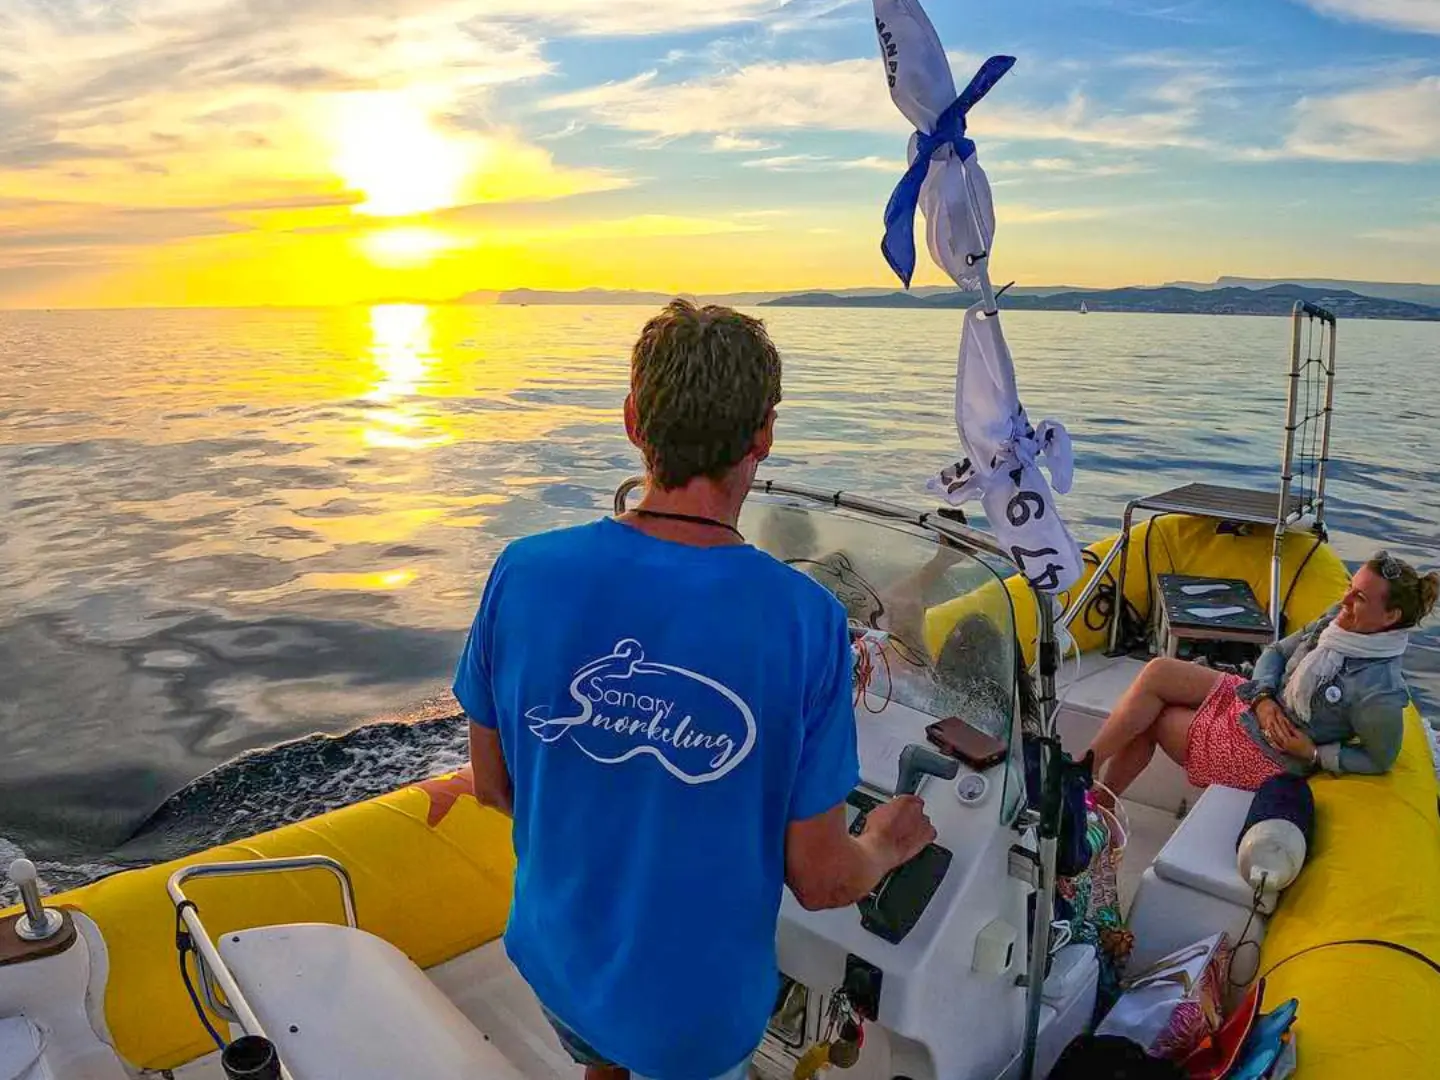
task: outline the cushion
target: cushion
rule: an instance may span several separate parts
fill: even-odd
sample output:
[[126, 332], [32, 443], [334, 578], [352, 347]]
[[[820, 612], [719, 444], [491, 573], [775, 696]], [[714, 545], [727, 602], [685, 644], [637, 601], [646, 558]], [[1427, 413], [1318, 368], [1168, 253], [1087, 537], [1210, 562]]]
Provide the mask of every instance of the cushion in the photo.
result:
[[1252, 905], [1253, 892], [1240, 875], [1237, 864], [1236, 841], [1244, 825], [1253, 796], [1251, 792], [1220, 786], [1212, 786], [1207, 789], [1162, 848], [1154, 862], [1155, 872], [1160, 878], [1244, 907]]

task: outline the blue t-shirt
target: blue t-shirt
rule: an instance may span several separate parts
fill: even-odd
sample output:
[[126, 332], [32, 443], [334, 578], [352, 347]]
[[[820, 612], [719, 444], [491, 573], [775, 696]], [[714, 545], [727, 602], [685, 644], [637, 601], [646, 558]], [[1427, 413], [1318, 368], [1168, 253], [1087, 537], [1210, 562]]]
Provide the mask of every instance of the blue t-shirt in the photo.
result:
[[734, 1067], [759, 1044], [778, 990], [775, 933], [783, 885], [785, 826], [836, 807], [858, 781], [850, 653], [843, 609], [823, 587], [751, 546], [701, 548], [660, 540], [609, 518], [586, 526], [529, 537], [509, 546], [494, 566], [457, 672], [454, 693], [474, 723], [497, 729], [514, 788], [515, 889], [505, 940], [511, 958], [547, 1008], [603, 1056], [638, 1073], [667, 1080], [702, 1080]]

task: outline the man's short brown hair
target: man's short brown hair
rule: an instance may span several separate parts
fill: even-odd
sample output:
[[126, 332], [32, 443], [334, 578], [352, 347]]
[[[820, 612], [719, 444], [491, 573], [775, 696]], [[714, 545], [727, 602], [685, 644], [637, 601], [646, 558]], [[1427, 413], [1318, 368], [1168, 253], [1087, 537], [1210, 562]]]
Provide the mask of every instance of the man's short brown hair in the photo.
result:
[[781, 396], [781, 360], [761, 321], [722, 306], [700, 307], [678, 298], [646, 324], [632, 351], [631, 387], [638, 438], [651, 478], [663, 488], [677, 488], [700, 476], [717, 480], [744, 459]]

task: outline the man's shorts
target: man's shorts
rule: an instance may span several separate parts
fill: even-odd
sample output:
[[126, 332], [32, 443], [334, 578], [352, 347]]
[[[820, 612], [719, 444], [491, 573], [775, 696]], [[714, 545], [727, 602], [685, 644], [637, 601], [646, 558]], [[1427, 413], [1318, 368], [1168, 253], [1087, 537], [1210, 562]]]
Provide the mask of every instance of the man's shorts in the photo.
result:
[[[555, 1031], [563, 1047], [576, 1063], [585, 1067], [618, 1068], [615, 1064], [607, 1060], [590, 1046], [587, 1042], [541, 1004], [544, 1015]], [[718, 1076], [713, 1080], [747, 1080], [752, 1053], [733, 1068]], [[637, 1074], [632, 1074], [632, 1080], [646, 1080]]]

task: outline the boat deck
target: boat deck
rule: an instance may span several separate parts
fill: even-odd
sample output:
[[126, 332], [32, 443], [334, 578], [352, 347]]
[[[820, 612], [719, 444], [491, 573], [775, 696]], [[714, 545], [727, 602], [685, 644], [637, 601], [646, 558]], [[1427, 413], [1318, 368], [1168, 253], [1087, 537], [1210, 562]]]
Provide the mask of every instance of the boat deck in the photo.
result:
[[[474, 1025], [527, 1080], [573, 1080], [584, 1075], [584, 1069], [571, 1061], [540, 1008], [538, 1000], [508, 958], [500, 941], [495, 941], [425, 972]], [[226, 1080], [216, 1053], [172, 1071], [176, 1080]]]
[[[429, 970], [426, 974], [517, 1070], [530, 1080], [574, 1080], [585, 1071], [570, 1060], [540, 1008], [538, 1001], [509, 959], [498, 940]], [[1187, 785], [1181, 772], [1160, 755], [1132, 790], [1137, 797], [1123, 800], [1130, 824], [1129, 842], [1121, 865], [1122, 906], [1128, 911], [1141, 875], [1177, 826], [1179, 810], [1198, 793]], [[1070, 752], [1080, 754], [1114, 703], [1144, 665], [1138, 660], [1086, 655], [1077, 667], [1069, 663], [1060, 681], [1062, 739]], [[217, 1055], [212, 1055], [174, 1071], [175, 1080], [224, 1080]]]

